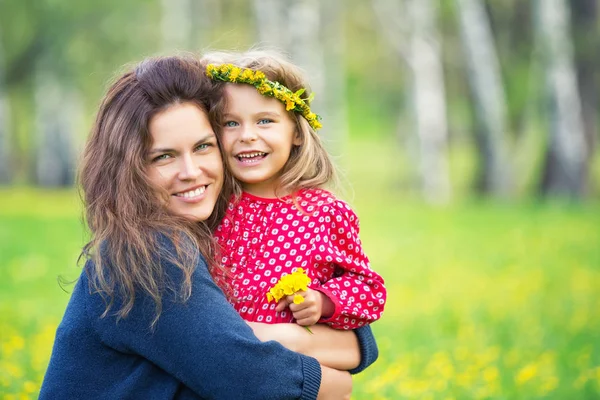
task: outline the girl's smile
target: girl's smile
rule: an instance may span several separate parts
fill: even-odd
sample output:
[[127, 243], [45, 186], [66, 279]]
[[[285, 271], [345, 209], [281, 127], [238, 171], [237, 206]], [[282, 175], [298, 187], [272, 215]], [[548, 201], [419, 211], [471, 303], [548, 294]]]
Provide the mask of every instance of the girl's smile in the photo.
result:
[[263, 96], [252, 86], [243, 84], [227, 84], [225, 91], [227, 98], [227, 106], [225, 112], [225, 121], [223, 129], [223, 145], [232, 173], [241, 183], [244, 191], [260, 197], [276, 197], [275, 190], [282, 172], [288, 160], [293, 147], [301, 145], [301, 141], [297, 135], [295, 122], [290, 116], [284, 105], [276, 99]]

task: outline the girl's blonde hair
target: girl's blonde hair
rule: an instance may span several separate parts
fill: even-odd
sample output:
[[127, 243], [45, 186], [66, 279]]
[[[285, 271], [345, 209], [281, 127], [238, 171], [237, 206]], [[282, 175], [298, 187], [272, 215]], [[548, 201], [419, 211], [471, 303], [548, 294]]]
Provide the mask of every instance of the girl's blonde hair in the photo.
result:
[[[288, 160], [284, 166], [275, 193], [294, 193], [302, 189], [319, 188], [336, 182], [337, 178], [334, 166], [330, 156], [326, 150], [320, 137], [304, 117], [293, 111], [288, 111], [289, 115], [296, 124], [296, 133], [301, 141], [301, 145], [292, 147]], [[239, 67], [262, 71], [269, 80], [278, 82], [294, 92], [304, 88], [303, 97], [310, 98], [311, 91], [304, 74], [300, 68], [289, 61], [286, 57], [279, 53], [271, 50], [251, 50], [244, 52], [214, 52], [205, 54], [202, 60], [202, 64], [232, 64]], [[236, 186], [236, 191], [241, 190]]]

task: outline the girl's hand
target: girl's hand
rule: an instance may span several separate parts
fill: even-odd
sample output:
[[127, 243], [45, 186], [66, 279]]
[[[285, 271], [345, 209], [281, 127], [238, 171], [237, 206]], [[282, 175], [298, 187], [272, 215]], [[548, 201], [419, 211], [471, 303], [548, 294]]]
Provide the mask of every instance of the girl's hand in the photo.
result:
[[[335, 309], [335, 306], [331, 299], [320, 291], [313, 290], [309, 288], [306, 292], [298, 292], [294, 295], [288, 296], [280, 300], [275, 311], [281, 312], [288, 306], [298, 325], [305, 326], [310, 326], [315, 324], [323, 317], [330, 317], [333, 313]], [[304, 299], [303, 303], [297, 304], [293, 302], [295, 295], [301, 295]]]

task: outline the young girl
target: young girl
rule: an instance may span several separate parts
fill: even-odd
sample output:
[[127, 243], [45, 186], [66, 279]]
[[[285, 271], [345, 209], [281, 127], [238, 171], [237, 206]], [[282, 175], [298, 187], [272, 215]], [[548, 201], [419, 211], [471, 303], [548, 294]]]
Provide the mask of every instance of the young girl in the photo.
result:
[[[231, 288], [235, 309], [248, 321], [275, 323], [296, 321], [299, 325], [308, 326], [318, 323], [326, 323], [337, 329], [355, 329], [380, 318], [385, 305], [386, 291], [382, 277], [372, 270], [361, 246], [358, 218], [349, 206], [322, 187], [332, 181], [335, 175], [333, 165], [316, 132], [321, 126], [319, 119], [309, 108], [309, 90], [298, 68], [278, 56], [261, 52], [251, 52], [243, 54], [216, 54], [207, 56], [207, 75], [216, 81], [225, 81], [225, 112], [223, 116], [222, 140], [227, 164], [244, 191], [234, 196], [223, 220], [214, 234], [222, 249], [221, 262], [231, 274], [217, 279], [222, 286]], [[306, 272], [310, 280], [309, 288], [299, 293], [304, 299], [287, 295], [277, 303], [269, 301], [267, 293], [282, 277], [299, 269]]]

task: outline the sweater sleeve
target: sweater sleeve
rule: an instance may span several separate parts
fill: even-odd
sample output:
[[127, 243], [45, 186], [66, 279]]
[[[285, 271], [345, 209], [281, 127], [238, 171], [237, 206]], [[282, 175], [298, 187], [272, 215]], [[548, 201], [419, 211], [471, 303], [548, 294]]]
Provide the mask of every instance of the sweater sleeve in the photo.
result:
[[[180, 381], [202, 398], [285, 399], [315, 399], [320, 386], [321, 368], [315, 359], [292, 352], [275, 342], [259, 342], [250, 328], [227, 302], [222, 292], [214, 283], [204, 261], [200, 261], [194, 273], [191, 297], [184, 303], [168, 292], [163, 295], [163, 310], [154, 328], [150, 328], [154, 313], [154, 303], [150, 298], [137, 293], [133, 309], [127, 317], [118, 321], [110, 316], [99, 318], [105, 306], [99, 295], [90, 296], [88, 314], [103, 343], [121, 352], [138, 355], [150, 361]], [[176, 267], [163, 260], [172, 282], [181, 282], [182, 275]]]
[[363, 371], [377, 360], [378, 356], [378, 349], [371, 327], [368, 325], [354, 330], [357, 337], [360, 348], [361, 358], [360, 364], [356, 368], [349, 371], [352, 374], [357, 374]]
[[372, 322], [380, 318], [383, 312], [387, 295], [383, 278], [370, 268], [369, 261], [363, 250], [359, 236], [359, 221], [352, 209], [344, 202], [337, 200], [328, 210], [326, 221], [330, 225], [329, 234], [323, 237], [316, 257], [317, 261], [333, 263], [339, 271], [335, 276], [314, 289], [321, 291], [333, 301], [335, 306], [334, 314], [329, 318], [319, 321], [338, 329], [353, 329]]

